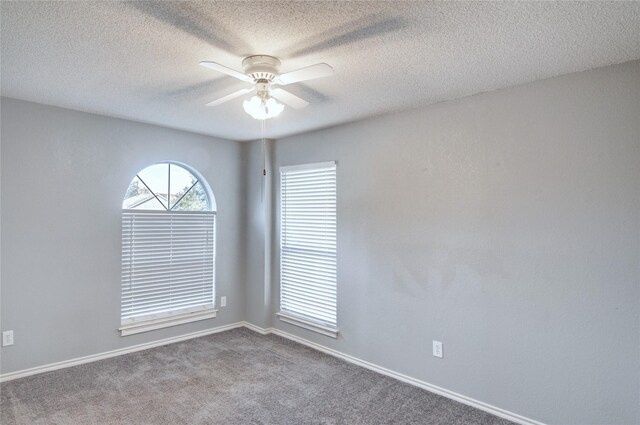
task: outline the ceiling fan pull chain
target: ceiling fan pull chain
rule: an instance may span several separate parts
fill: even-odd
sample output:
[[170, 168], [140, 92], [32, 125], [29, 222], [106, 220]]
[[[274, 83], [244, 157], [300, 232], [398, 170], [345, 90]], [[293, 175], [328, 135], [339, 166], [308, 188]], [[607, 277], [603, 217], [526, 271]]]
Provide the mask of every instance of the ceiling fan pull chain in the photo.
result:
[[264, 177], [266, 177], [266, 154], [265, 131], [265, 121], [264, 118], [261, 122], [261, 145], [263, 164], [263, 168], [262, 172], [263, 178], [261, 180], [261, 197], [260, 195], [261, 204], [264, 203], [265, 189], [266, 180]]
[[266, 176], [266, 149], [265, 132], [266, 120], [262, 119], [264, 120], [261, 120], [262, 140], [263, 161], [263, 176]]

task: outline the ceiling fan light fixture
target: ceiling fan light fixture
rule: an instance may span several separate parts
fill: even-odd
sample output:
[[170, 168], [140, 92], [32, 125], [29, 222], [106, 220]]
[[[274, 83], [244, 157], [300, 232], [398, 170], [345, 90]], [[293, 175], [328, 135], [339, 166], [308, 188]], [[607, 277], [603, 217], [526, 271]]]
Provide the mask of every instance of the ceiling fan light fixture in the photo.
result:
[[243, 102], [243, 107], [246, 113], [258, 120], [266, 120], [278, 116], [284, 109], [284, 105], [277, 102], [274, 98], [270, 97], [263, 99], [258, 96], [253, 96], [252, 98]]

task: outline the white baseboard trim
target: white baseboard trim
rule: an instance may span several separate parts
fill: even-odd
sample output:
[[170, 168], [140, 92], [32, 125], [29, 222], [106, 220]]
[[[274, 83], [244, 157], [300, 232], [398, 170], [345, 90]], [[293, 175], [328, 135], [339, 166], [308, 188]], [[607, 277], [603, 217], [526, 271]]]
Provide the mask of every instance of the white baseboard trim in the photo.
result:
[[543, 423], [517, 414], [446, 389], [412, 377], [393, 371], [358, 358], [321, 345], [289, 333], [276, 328], [261, 328], [252, 324], [246, 323], [246, 327], [263, 335], [272, 334], [278, 335], [285, 338], [338, 358], [381, 374], [415, 386], [481, 410], [522, 425], [544, 425]]
[[274, 328], [262, 328], [248, 322], [241, 322], [243, 326], [249, 329], [262, 335], [267, 335], [271, 333], [273, 333]]
[[96, 354], [44, 365], [0, 375], [0, 382], [8, 381], [37, 374], [69, 367], [84, 364], [143, 350], [200, 337], [225, 331], [246, 326], [244, 322], [238, 322], [231, 324], [217, 327], [159, 340], [118, 349]]

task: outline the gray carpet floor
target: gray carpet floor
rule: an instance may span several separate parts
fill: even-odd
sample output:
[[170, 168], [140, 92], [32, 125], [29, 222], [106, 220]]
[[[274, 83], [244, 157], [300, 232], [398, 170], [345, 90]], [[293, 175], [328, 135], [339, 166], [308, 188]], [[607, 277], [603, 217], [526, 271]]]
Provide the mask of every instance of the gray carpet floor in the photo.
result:
[[244, 328], [221, 333], [82, 365], [7, 382], [0, 386], [0, 418], [3, 425], [24, 424], [125, 424], [130, 425], [155, 424], [364, 424], [484, 424], [501, 425], [509, 422], [478, 410], [340, 360], [277, 336], [263, 336]]

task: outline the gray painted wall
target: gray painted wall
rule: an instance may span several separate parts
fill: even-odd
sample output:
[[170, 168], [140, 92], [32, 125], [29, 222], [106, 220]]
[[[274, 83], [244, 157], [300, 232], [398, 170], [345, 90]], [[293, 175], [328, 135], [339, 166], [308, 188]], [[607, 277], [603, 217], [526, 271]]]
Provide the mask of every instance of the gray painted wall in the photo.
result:
[[[2, 250], [1, 289], [1, 321], [3, 330], [14, 329], [15, 345], [2, 348], [2, 373], [10, 372], [93, 354], [244, 320], [244, 261], [245, 253], [244, 198], [238, 195], [244, 191], [245, 179], [241, 144], [134, 122], [2, 98], [1, 217]], [[217, 201], [217, 296], [227, 295], [228, 307], [220, 309], [217, 318], [125, 337], [119, 335], [121, 241], [120, 226], [122, 200], [130, 180], [145, 166], [163, 160], [174, 160], [188, 164], [200, 172], [211, 186]]]
[[[340, 336], [335, 340], [286, 324], [270, 316], [278, 328], [357, 357], [533, 419], [560, 424], [640, 424], [640, 62], [556, 78], [280, 140], [275, 143], [274, 166], [338, 160], [338, 316]], [[272, 307], [278, 306], [278, 246], [274, 242]], [[431, 357], [431, 340], [444, 342], [444, 360]]]

